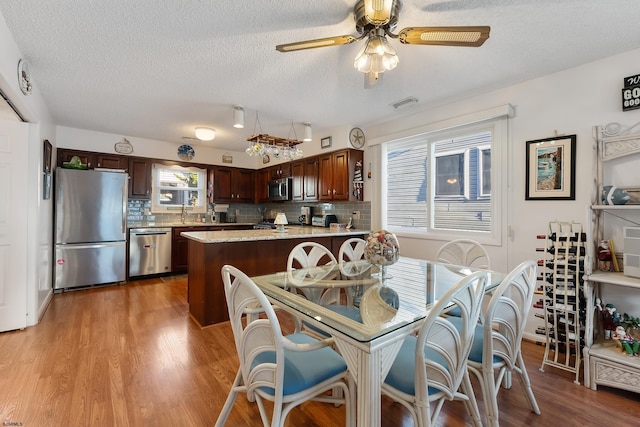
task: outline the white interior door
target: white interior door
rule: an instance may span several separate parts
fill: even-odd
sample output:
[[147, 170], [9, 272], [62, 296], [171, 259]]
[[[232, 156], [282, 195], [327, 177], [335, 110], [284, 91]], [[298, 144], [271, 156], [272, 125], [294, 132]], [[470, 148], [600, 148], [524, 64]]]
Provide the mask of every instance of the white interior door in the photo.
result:
[[0, 332], [22, 328], [26, 327], [27, 313], [27, 204], [28, 136], [28, 125], [24, 123], [0, 120]]

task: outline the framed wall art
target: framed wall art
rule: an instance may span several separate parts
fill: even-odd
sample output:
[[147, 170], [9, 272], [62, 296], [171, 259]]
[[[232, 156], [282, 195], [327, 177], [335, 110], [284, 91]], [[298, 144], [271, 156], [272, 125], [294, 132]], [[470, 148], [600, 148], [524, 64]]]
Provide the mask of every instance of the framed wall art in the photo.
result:
[[576, 135], [568, 135], [530, 141], [526, 141], [526, 179], [525, 200], [575, 200]]
[[331, 147], [332, 143], [332, 139], [329, 135], [329, 137], [325, 137], [321, 139], [321, 148], [327, 148]]

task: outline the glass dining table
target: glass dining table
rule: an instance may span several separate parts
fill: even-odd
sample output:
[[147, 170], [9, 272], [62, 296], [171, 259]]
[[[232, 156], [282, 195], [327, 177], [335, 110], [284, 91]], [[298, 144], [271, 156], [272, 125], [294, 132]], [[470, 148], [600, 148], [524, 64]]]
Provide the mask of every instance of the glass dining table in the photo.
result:
[[[333, 336], [338, 349], [355, 379], [357, 396], [357, 425], [369, 427], [381, 426], [381, 386], [406, 336], [417, 330], [433, 305], [460, 280], [478, 269], [405, 257], [400, 257], [398, 262], [385, 268], [384, 273], [364, 260], [342, 263], [338, 265], [320, 266], [251, 277], [256, 284], [274, 304], [305, 322]], [[499, 285], [504, 275], [490, 270], [485, 292], [489, 292]], [[341, 307], [324, 303], [322, 295], [330, 290], [341, 295]]]

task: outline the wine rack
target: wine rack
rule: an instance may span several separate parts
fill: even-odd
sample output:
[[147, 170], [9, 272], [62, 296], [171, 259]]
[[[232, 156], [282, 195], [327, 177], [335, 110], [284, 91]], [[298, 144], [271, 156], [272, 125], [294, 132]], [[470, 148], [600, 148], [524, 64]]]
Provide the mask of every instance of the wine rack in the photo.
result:
[[538, 277], [539, 285], [538, 289], [542, 297], [536, 304], [536, 308], [541, 308], [544, 321], [544, 331], [538, 331], [545, 334], [546, 344], [542, 365], [540, 369], [543, 373], [545, 366], [551, 366], [575, 373], [575, 383], [580, 384], [579, 378], [582, 350], [584, 343], [585, 317], [586, 312], [585, 307], [583, 276], [587, 237], [581, 224], [573, 222], [556, 222], [549, 222], [549, 229], [545, 237], [544, 257], [538, 261], [540, 274]]

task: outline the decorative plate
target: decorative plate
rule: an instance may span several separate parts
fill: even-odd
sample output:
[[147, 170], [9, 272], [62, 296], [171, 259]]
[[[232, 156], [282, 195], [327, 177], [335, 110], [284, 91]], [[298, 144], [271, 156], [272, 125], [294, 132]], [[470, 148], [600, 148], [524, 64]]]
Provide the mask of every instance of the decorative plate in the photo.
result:
[[355, 127], [350, 131], [349, 136], [349, 140], [352, 146], [359, 149], [363, 147], [365, 144], [366, 140], [364, 132], [360, 128], [356, 127]]
[[27, 61], [23, 59], [19, 59], [17, 70], [18, 72], [18, 78], [19, 86], [21, 90], [24, 95], [29, 95], [32, 90], [32, 78], [29, 65]]
[[180, 146], [177, 153], [179, 158], [182, 160], [186, 160], [188, 161], [193, 159], [195, 155], [195, 151], [192, 146], [188, 145], [185, 144]]

